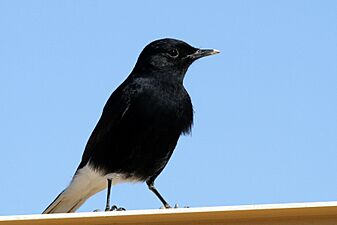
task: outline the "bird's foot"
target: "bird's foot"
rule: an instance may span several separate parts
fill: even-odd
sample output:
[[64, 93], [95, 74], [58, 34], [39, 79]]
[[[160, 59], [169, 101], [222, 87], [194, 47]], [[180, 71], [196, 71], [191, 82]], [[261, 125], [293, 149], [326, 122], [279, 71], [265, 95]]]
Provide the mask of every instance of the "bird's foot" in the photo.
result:
[[[167, 209], [172, 208], [171, 206], [167, 204], [168, 205], [162, 206], [161, 205], [160, 209]], [[174, 208], [175, 209], [180, 208], [178, 204], [176, 203], [173, 208]], [[182, 208], [191, 208], [189, 206], [185, 206]]]
[[96, 210], [93, 210], [93, 212], [100, 212], [102, 210], [98, 209], [94, 209]]
[[172, 208], [167, 202], [166, 204], [161, 206], [159, 209], [168, 209]]
[[118, 207], [115, 205], [113, 205], [113, 207], [112, 205], [110, 209], [106, 209], [106, 211], [126, 211], [126, 209], [122, 207]]

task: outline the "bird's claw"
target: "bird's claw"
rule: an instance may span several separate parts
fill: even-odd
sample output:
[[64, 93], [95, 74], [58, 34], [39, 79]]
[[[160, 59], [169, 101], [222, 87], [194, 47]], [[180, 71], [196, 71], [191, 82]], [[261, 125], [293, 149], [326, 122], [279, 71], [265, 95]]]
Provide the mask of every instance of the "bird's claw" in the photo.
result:
[[118, 207], [115, 205], [114, 205], [109, 209], [105, 211], [126, 211], [126, 209], [122, 207]]
[[168, 209], [173, 208], [168, 204], [164, 204], [166, 205], [162, 205], [159, 209]]
[[118, 207], [116, 211], [126, 211], [126, 209], [122, 207], [119, 207], [119, 209]]
[[[172, 207], [168, 205], [163, 205], [165, 206], [161, 206], [160, 209], [167, 209], [172, 208]], [[173, 208], [175, 209], [180, 208], [178, 204], [176, 203]], [[189, 206], [185, 206], [182, 208], [191, 208]]]

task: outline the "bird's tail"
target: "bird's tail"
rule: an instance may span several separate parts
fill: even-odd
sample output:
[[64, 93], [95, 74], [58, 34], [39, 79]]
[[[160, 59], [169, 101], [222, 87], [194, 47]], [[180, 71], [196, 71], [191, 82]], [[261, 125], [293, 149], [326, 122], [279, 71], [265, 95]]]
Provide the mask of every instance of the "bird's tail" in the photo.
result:
[[86, 201], [88, 197], [87, 198], [83, 198], [74, 196], [67, 195], [67, 189], [66, 189], [60, 193], [55, 199], [43, 212], [43, 214], [56, 213], [67, 213], [74, 212]]
[[106, 186], [106, 179], [89, 167], [85, 166], [77, 171], [74, 177], [68, 187], [60, 193], [50, 205], [42, 212], [43, 214], [56, 213], [67, 213], [74, 212], [89, 198], [96, 193], [103, 190]]

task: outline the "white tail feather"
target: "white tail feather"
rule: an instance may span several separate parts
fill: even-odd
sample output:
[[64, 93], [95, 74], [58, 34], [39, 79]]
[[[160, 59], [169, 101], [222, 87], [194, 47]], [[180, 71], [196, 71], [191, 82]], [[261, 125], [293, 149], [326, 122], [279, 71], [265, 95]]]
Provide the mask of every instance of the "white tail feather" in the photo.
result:
[[76, 211], [85, 201], [93, 195], [102, 190], [106, 188], [107, 184], [105, 175], [103, 176], [87, 165], [77, 171], [71, 182], [67, 188], [59, 194], [56, 198], [43, 212], [43, 214], [54, 213], [67, 213]]
[[56, 198], [43, 212], [43, 214], [56, 213], [67, 213], [74, 212], [84, 203], [86, 199], [80, 199], [70, 198], [70, 196], [67, 197], [65, 190], [59, 194]]
[[112, 186], [118, 183], [129, 182], [137, 182], [142, 181], [136, 177], [125, 176], [125, 174], [116, 173], [112, 173], [103, 175], [96, 170], [88, 163], [87, 165], [77, 171], [71, 182], [67, 188], [57, 196], [55, 200], [43, 211], [43, 214], [54, 213], [67, 213], [76, 211], [86, 200], [96, 193], [101, 191], [107, 187], [107, 179], [112, 179]]

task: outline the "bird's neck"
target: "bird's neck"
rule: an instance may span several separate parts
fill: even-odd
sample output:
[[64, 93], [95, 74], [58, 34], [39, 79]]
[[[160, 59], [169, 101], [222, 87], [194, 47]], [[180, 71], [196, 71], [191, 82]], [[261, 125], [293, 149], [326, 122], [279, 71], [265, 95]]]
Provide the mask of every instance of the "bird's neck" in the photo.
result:
[[163, 70], [152, 68], [149, 71], [148, 67], [147, 69], [137, 68], [133, 68], [135, 69], [131, 72], [131, 76], [136, 77], [153, 78], [153, 79], [167, 83], [183, 84], [183, 80], [186, 73], [186, 71], [178, 70]]

